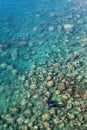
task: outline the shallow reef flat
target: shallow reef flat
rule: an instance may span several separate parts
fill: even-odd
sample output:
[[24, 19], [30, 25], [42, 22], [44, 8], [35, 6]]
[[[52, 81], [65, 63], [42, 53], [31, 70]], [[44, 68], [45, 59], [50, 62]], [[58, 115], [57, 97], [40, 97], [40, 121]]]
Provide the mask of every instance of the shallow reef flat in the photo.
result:
[[[0, 6], [4, 4], [5, 8], [9, 6], [7, 14], [1, 15], [0, 22], [0, 130], [87, 130], [87, 14], [87, 2], [84, 0], [74, 1], [76, 0], [63, 0], [62, 2], [55, 0], [42, 0], [42, 2], [34, 0], [29, 2], [26, 0], [26, 2], [20, 4], [20, 2], [14, 5], [12, 3], [8, 4], [3, 3]], [[49, 110], [46, 102], [50, 97], [50, 100], [54, 100], [57, 98], [61, 99], [66, 105], [63, 107], [54, 107]], [[0, 12], [1, 10], [3, 13], [4, 8], [0, 8]], [[11, 4], [14, 11], [10, 8]]]

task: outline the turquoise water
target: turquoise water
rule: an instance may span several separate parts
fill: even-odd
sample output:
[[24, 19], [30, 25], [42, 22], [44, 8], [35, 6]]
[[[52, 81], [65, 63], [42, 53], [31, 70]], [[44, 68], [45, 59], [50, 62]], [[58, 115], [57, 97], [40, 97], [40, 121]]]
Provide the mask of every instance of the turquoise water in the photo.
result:
[[[87, 130], [87, 1], [85, 0], [32, 0], [21, 0], [17, 1], [7, 0], [0, 0], [0, 130]], [[61, 98], [61, 104], [67, 104], [63, 107], [53, 107], [49, 110], [46, 102], [50, 97], [50, 100], [55, 100], [55, 98]]]

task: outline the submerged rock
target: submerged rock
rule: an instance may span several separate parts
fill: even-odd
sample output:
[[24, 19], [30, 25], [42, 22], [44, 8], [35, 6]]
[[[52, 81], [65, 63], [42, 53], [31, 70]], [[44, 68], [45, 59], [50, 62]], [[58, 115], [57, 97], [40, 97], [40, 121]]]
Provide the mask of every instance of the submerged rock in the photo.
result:
[[52, 80], [51, 80], [47, 82], [47, 86], [50, 87], [52, 87], [54, 85], [54, 81]]
[[72, 31], [74, 27], [74, 25], [72, 24], [64, 24], [64, 29], [67, 31]]

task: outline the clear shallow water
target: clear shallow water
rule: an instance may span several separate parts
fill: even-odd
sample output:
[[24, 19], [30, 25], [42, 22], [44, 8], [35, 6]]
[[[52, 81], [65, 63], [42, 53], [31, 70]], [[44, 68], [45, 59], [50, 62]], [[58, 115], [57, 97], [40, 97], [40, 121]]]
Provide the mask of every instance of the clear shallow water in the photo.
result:
[[[21, 1], [4, 1], [0, 0], [0, 129], [3, 130], [52, 130], [74, 130], [72, 129], [81, 130], [86, 130], [87, 126], [87, 89], [87, 26], [87, 1], [73, 1], [75, 0], [70, 1], [62, 0], [63, 1], [53, 0], [36, 0], [30, 1], [26, 0], [25, 2]], [[49, 97], [53, 100], [57, 97], [61, 97], [63, 102], [67, 105], [63, 108], [53, 108], [48, 110], [45, 100]]]

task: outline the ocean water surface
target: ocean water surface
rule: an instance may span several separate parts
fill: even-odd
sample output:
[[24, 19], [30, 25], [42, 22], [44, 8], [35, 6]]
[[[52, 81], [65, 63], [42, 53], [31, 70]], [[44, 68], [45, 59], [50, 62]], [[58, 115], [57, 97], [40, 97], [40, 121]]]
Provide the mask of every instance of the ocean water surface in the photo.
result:
[[[0, 130], [87, 130], [87, 0], [17, 0], [0, 0]], [[56, 102], [57, 107], [54, 106], [49, 109], [50, 101]]]

